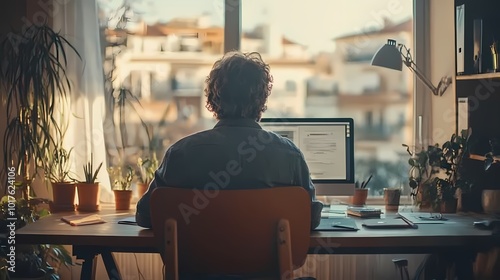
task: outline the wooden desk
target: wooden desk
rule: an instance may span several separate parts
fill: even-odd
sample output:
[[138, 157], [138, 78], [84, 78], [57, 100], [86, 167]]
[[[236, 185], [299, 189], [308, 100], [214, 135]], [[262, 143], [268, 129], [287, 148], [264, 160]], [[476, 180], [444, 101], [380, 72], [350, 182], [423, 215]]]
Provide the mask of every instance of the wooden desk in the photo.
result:
[[[418, 229], [366, 229], [361, 226], [362, 220], [357, 218], [357, 223], [360, 230], [356, 232], [311, 232], [309, 254], [347, 254], [432, 253], [456, 253], [472, 256], [477, 252], [500, 245], [500, 236], [491, 234], [491, 231], [477, 229], [471, 224], [478, 218], [457, 214], [449, 214], [448, 218], [457, 223], [445, 224], [420, 224]], [[128, 211], [105, 210], [98, 213], [108, 222], [103, 224], [74, 227], [60, 221], [61, 217], [70, 213], [60, 213], [51, 215], [18, 230], [16, 236], [16, 244], [54, 244], [73, 245], [75, 256], [84, 260], [81, 279], [91, 279], [95, 256], [101, 254], [110, 279], [121, 279], [120, 275], [113, 258], [111, 252], [147, 252], [158, 253], [151, 230], [132, 225], [125, 225], [117, 224], [118, 220], [134, 215], [134, 210]], [[471, 270], [467, 269], [469, 275]]]

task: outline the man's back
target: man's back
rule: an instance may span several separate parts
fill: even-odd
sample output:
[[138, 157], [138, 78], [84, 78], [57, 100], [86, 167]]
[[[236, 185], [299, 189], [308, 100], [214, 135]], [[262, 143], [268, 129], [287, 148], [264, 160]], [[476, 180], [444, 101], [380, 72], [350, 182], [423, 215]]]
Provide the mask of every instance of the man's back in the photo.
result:
[[213, 129], [201, 132], [182, 139], [169, 148], [148, 190], [138, 203], [136, 218], [139, 225], [151, 228], [149, 198], [155, 188], [168, 186], [201, 190], [206, 198], [214, 197], [220, 189], [245, 189], [287, 186], [301, 186], [307, 190], [312, 200], [311, 219], [312, 227], [319, 225], [322, 203], [315, 201], [315, 193], [307, 165], [301, 152], [291, 141], [276, 134], [262, 130], [256, 121], [261, 119], [262, 114], [266, 109], [267, 98], [271, 93], [273, 79], [269, 67], [258, 53], [248, 53], [230, 52], [215, 63], [207, 78], [205, 91], [207, 99], [206, 107], [219, 122]]
[[281, 186], [300, 185], [310, 189], [308, 171], [304, 170], [303, 158], [297, 147], [289, 140], [274, 133], [263, 130], [255, 121], [247, 119], [233, 119], [229, 120], [221, 120], [213, 129], [194, 134], [183, 139], [172, 146], [168, 153], [167, 166], [163, 170], [162, 176], [165, 185], [187, 188], [201, 188], [211, 191], [218, 189], [245, 189]]
[[315, 228], [319, 223], [322, 204], [315, 200], [314, 186], [310, 180], [309, 171], [300, 150], [289, 140], [271, 132], [263, 130], [255, 120], [245, 119], [232, 119], [228, 120], [221, 120], [213, 129], [197, 133], [180, 140], [169, 148], [161, 165], [157, 171], [148, 191], [138, 203], [136, 216], [138, 224], [145, 227], [151, 227], [149, 215], [149, 196], [154, 188], [167, 186], [174, 187], [196, 189], [200, 191], [202, 201], [216, 196], [218, 191], [224, 189], [249, 189], [288, 186], [302, 186], [308, 191], [313, 202], [311, 212], [311, 227]]

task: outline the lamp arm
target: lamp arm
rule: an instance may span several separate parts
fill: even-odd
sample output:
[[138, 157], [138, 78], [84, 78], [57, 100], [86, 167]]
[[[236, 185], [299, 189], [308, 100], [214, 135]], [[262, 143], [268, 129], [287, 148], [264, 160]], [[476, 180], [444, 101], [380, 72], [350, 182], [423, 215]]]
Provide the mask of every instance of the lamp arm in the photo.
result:
[[434, 95], [437, 95], [437, 91], [438, 89], [433, 85], [431, 81], [428, 80], [416, 66], [412, 61], [412, 64], [410, 65], [405, 64], [426, 86], [432, 91]]
[[417, 66], [414, 62], [411, 56], [410, 50], [403, 44], [399, 44], [399, 50], [403, 59], [403, 63], [431, 90], [434, 95], [442, 96], [448, 87], [451, 83], [451, 78], [447, 76], [441, 78], [440, 82], [439, 82], [437, 87], [433, 85], [431, 81], [427, 78]]

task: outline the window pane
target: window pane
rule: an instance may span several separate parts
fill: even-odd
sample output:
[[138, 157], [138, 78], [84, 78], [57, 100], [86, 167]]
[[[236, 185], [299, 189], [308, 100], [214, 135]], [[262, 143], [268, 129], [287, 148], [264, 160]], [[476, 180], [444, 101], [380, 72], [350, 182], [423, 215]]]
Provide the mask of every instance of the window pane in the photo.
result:
[[[133, 0], [113, 1], [99, 0], [100, 17], [105, 58], [103, 65], [107, 80], [107, 117], [105, 126], [108, 157], [110, 166], [121, 165], [125, 167], [128, 165], [136, 169], [138, 157], [150, 157], [150, 148], [156, 151], [159, 161], [170, 145], [179, 139], [194, 132], [213, 126], [214, 121], [204, 108], [204, 81], [214, 62], [222, 56], [224, 43], [224, 1], [186, 0], [169, 1]], [[123, 104], [122, 115], [116, 104]], [[115, 116], [111, 113], [115, 107]]]
[[331, 1], [323, 0], [295, 1], [275, 0], [242, 0], [242, 30], [241, 51], [259, 51], [270, 65], [274, 80], [273, 90], [264, 117], [352, 117], [355, 122], [355, 136], [356, 174], [357, 180], [362, 181], [374, 174], [370, 184], [371, 195], [381, 195], [384, 187], [407, 187], [407, 155], [401, 144], [411, 144], [413, 120], [413, 90], [411, 73], [406, 68], [401, 72], [370, 66], [371, 59], [376, 51], [391, 38], [412, 48], [412, 1], [374, 0]]

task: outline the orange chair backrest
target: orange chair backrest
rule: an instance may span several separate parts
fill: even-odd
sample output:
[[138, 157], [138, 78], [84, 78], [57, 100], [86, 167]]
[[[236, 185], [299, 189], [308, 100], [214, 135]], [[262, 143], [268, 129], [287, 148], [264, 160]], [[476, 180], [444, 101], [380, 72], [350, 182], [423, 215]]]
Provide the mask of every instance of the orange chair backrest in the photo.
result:
[[278, 187], [262, 189], [242, 190], [226, 190], [210, 191], [165, 187], [161, 187], [154, 190], [151, 196], [151, 215], [154, 234], [160, 247], [163, 248], [164, 224], [167, 219], [175, 219], [177, 223], [178, 253], [178, 264], [180, 273], [185, 272], [205, 274], [234, 274], [247, 275], [270, 272], [278, 270], [277, 255], [277, 224], [280, 219], [287, 219], [290, 224], [292, 256], [292, 265], [297, 268], [304, 264], [309, 246], [310, 231], [311, 201], [307, 191], [300, 187]]

